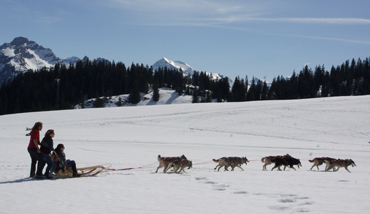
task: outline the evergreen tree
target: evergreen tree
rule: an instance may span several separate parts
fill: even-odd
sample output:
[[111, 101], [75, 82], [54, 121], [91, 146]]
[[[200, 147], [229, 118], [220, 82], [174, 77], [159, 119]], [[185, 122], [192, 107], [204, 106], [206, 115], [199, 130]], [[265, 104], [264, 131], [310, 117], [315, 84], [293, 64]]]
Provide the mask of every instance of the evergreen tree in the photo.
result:
[[156, 102], [158, 102], [160, 97], [159, 92], [159, 90], [158, 85], [159, 85], [157, 81], [156, 80], [153, 84], [153, 100]]
[[244, 82], [245, 81], [238, 76], [237, 76], [234, 81], [234, 82], [231, 93], [232, 99], [232, 101], [237, 102], [241, 101], [245, 101], [246, 88]]
[[133, 82], [133, 83], [130, 94], [129, 95], [128, 102], [132, 104], [136, 104], [140, 102], [141, 100], [140, 90], [139, 81], [140, 80], [136, 79]]
[[210, 91], [208, 90], [206, 94], [206, 98], [205, 102], [212, 102], [212, 96]]
[[253, 76], [252, 80], [251, 85], [249, 89], [246, 98], [247, 96], [247, 101], [251, 101], [255, 100], [256, 89], [255, 80], [253, 79], [255, 79]]
[[122, 99], [120, 96], [119, 99], [117, 103], [118, 108], [119, 107], [123, 106]]
[[95, 108], [99, 108], [104, 107], [104, 100], [102, 99], [98, 96], [94, 99], [96, 100], [93, 102], [93, 107]]
[[192, 99], [192, 103], [199, 103], [198, 93], [198, 89], [195, 87], [193, 90]]
[[261, 98], [262, 100], [266, 100], [268, 95], [268, 89], [266, 81], [264, 81], [261, 94]]

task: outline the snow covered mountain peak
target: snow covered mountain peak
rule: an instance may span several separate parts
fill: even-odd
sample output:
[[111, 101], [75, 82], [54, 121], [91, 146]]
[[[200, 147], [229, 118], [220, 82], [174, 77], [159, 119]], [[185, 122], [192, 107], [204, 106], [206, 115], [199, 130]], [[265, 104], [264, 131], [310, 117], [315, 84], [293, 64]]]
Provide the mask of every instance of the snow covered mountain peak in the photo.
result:
[[15, 46], [28, 45], [26, 44], [30, 43], [34, 44], [35, 42], [33, 41], [29, 41], [27, 38], [23, 37], [16, 37], [10, 44], [10, 45]]
[[165, 57], [163, 57], [162, 60], [169, 62], [171, 62], [171, 60], [170, 60]]
[[77, 57], [73, 57], [65, 59], [61, 59], [56, 56], [51, 49], [45, 48], [33, 41], [31, 41], [27, 38], [23, 37], [16, 37], [13, 41], [9, 43], [5, 43], [0, 46], [0, 85], [4, 82], [12, 79], [18, 75], [18, 74], [23, 73], [29, 70], [35, 70], [40, 69], [44, 67], [48, 68], [53, 66], [57, 63], [66, 64], [75, 63], [80, 59]]
[[[163, 68], [167, 67], [167, 69], [182, 70], [184, 75], [188, 75], [189, 74], [192, 76], [195, 70], [196, 71], [197, 71], [189, 65], [188, 64], [181, 61], [174, 61], [170, 60], [165, 57], [162, 58], [152, 65], [152, 66], [154, 70], [158, 70], [160, 68], [165, 69]], [[227, 77], [221, 74], [205, 72], [206, 74], [210, 76], [210, 78], [214, 80], [218, 80], [224, 78], [226, 78]], [[234, 84], [233, 83], [233, 82], [230, 78], [229, 81], [230, 85]]]
[[159, 68], [163, 68], [167, 67], [167, 69], [182, 70], [186, 75], [188, 74], [193, 75], [193, 72], [196, 70], [189, 65], [183, 62], [179, 61], [174, 61], [170, 60], [165, 57], [162, 58], [152, 65], [154, 70], [158, 70]]

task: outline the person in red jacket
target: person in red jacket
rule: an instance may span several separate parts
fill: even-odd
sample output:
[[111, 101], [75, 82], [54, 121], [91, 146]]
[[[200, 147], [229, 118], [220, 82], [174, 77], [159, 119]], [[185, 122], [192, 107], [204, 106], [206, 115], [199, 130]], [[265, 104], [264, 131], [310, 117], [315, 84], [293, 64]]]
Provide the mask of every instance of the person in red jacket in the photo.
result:
[[33, 127], [32, 130], [29, 135], [30, 135], [30, 141], [28, 147], [29, 148], [27, 148], [31, 158], [31, 164], [30, 177], [34, 177], [35, 175], [36, 168], [36, 164], [39, 159], [40, 153], [39, 144], [40, 146], [40, 131], [41, 131], [43, 126], [42, 122], [36, 122]]

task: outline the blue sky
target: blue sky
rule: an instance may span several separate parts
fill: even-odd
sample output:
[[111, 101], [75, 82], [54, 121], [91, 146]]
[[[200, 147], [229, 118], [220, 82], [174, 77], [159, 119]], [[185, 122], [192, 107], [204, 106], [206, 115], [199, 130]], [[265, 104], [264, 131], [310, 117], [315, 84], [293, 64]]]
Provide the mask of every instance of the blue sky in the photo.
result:
[[130, 66], [131, 62], [151, 65], [163, 57], [173, 60], [179, 60], [187, 63], [197, 70], [224, 74], [232, 78], [248, 75], [249, 79], [254, 76], [270, 81], [278, 75], [290, 76], [294, 70], [298, 72], [305, 64], [312, 68], [318, 65], [325, 65], [327, 70], [347, 60], [370, 57], [370, 1], [366, 0], [312, 0], [308, 1], [286, 0], [229, 0], [225, 1], [217, 0], [73, 0], [0, 0], [1, 28], [0, 43], [11, 42], [16, 36], [23, 36], [53, 50], [58, 57], [65, 58], [72, 56], [82, 57], [86, 55], [90, 58], [102, 57], [110, 60], [121, 61]]

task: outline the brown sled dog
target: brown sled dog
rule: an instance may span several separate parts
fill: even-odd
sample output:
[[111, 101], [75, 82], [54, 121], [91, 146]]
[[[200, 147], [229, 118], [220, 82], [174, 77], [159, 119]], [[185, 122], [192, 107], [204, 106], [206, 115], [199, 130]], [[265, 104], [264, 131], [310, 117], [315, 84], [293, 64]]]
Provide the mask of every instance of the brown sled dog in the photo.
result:
[[189, 160], [185, 158], [183, 159], [177, 159], [170, 163], [165, 171], [165, 173], [171, 168], [173, 167], [175, 173], [179, 172], [180, 173], [181, 171], [185, 172], [184, 168], [188, 167], [188, 169], [192, 168], [192, 161]]
[[157, 173], [159, 168], [164, 168], [163, 172], [165, 173], [166, 172], [168, 167], [170, 163], [176, 160], [186, 159], [187, 158], [183, 155], [180, 157], [161, 157], [159, 154], [157, 158], [159, 162], [159, 167], [158, 165], [156, 172], [154, 173]]
[[[287, 154], [283, 156], [267, 156], [262, 158], [261, 161], [263, 164], [264, 162], [263, 169], [263, 170], [267, 170], [266, 166], [271, 164], [274, 163], [275, 163], [275, 159], [278, 158], [288, 158], [292, 157], [288, 154]], [[278, 169], [281, 170], [279, 165]]]
[[[343, 167], [350, 173], [349, 169], [348, 171], [348, 166], [352, 166], [352, 167], [356, 166], [355, 162], [351, 159], [344, 159], [346, 160], [340, 159], [336, 159], [329, 161], [330, 160], [325, 160], [325, 162], [328, 166], [326, 170], [324, 171], [327, 171], [331, 169], [333, 169], [334, 172], [338, 171], [340, 167]], [[335, 168], [336, 167], [338, 168]]]
[[247, 157], [223, 157], [219, 159], [213, 159], [214, 163], [215, 162], [219, 164], [214, 168], [215, 171], [218, 166], [218, 172], [221, 167], [224, 167], [225, 171], [228, 171], [228, 167], [231, 166], [232, 170], [230, 171], [234, 171], [234, 168], [237, 167], [238, 167], [244, 171], [244, 169], [240, 166], [245, 163], [247, 165], [248, 160]]
[[[319, 166], [323, 164], [324, 162], [325, 164], [325, 160], [332, 161], [330, 160], [335, 160], [334, 158], [326, 157], [320, 157], [322, 158], [317, 157], [312, 160], [309, 160], [309, 162], [314, 163], [310, 170], [316, 166], [319, 171]], [[325, 171], [328, 167], [328, 164], [326, 164]]]

